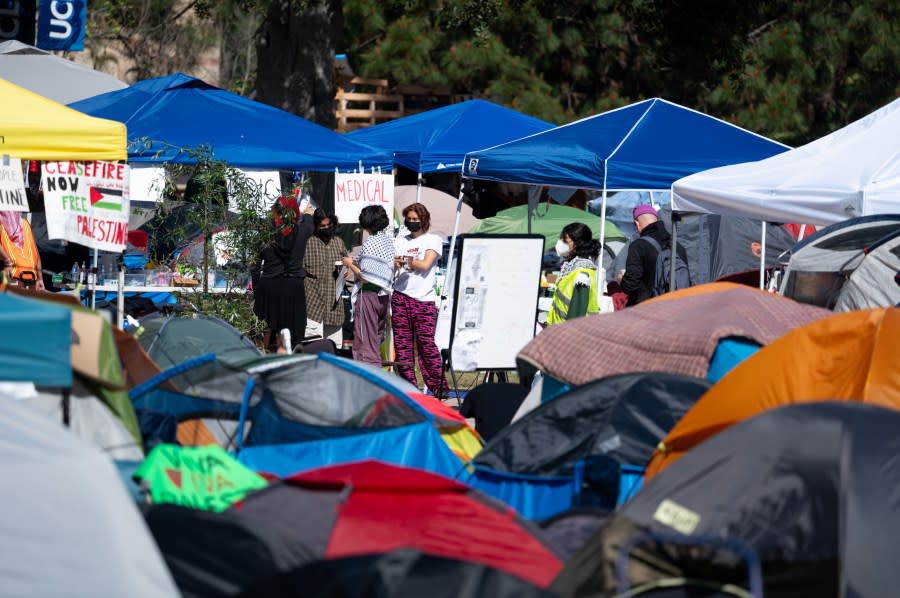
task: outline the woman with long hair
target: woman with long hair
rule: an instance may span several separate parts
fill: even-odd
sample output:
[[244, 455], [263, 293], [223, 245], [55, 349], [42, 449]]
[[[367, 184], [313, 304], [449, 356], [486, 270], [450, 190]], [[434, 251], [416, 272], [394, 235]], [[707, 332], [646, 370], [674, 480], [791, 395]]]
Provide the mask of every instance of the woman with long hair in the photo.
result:
[[304, 283], [305, 287], [309, 327], [321, 328], [322, 337], [334, 341], [336, 348], [341, 348], [343, 339], [342, 328], [345, 318], [343, 302], [335, 298], [335, 288], [339, 265], [346, 250], [343, 240], [335, 234], [338, 224], [337, 216], [318, 207], [313, 214], [314, 235], [309, 239], [304, 259], [305, 278]]

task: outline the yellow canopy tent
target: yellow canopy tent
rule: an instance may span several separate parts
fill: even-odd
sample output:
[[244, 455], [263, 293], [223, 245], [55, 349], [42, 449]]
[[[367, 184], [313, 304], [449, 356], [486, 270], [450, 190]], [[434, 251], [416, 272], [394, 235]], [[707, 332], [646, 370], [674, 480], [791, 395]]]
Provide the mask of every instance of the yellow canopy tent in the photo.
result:
[[72, 160], [81, 161], [104, 160], [127, 160], [127, 138], [125, 124], [114, 121], [91, 117], [11, 83], [4, 79], [0, 80], [0, 154], [28, 160]]

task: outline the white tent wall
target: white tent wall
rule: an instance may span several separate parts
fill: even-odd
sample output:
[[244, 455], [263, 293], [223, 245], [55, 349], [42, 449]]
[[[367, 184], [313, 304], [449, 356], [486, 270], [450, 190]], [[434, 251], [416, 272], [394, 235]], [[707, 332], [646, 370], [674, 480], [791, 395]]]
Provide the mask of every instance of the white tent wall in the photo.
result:
[[4, 394], [0, 398], [0, 475], [8, 481], [0, 498], [0, 509], [4, 515], [0, 521], [0, 576], [3, 580], [2, 594], [12, 596], [120, 596], [173, 597], [179, 595], [167, 567], [138, 510], [110, 459], [97, 449], [86, 444], [56, 422]]
[[771, 222], [787, 222], [827, 225], [858, 216], [900, 212], [900, 148], [897, 141], [900, 137], [900, 98], [869, 115], [837, 131], [796, 149], [762, 160], [707, 170], [678, 180], [672, 186], [672, 206], [674, 211], [744, 216]]

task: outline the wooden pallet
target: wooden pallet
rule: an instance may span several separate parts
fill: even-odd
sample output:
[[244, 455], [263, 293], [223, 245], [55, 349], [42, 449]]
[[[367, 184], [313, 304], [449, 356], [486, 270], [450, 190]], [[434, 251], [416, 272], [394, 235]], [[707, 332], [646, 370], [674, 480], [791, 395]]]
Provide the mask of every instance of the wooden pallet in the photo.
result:
[[404, 95], [388, 93], [388, 81], [383, 79], [370, 79], [358, 77], [354, 77], [338, 88], [335, 98], [335, 114], [338, 131], [344, 132], [381, 123], [404, 116]]

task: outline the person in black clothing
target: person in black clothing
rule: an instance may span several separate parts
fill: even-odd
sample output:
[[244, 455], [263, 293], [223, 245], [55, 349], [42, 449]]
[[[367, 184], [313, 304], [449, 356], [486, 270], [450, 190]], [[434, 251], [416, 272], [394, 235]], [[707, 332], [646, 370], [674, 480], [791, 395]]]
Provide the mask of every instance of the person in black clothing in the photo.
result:
[[[617, 278], [623, 292], [628, 295], [627, 306], [632, 306], [652, 297], [656, 273], [656, 260], [659, 252], [647, 241], [642, 242], [642, 238], [649, 236], [653, 238], [664, 248], [669, 247], [671, 243], [671, 237], [664, 225], [659, 219], [657, 211], [650, 205], [643, 204], [634, 208], [633, 215], [635, 227], [641, 237], [629, 244], [625, 270]], [[686, 263], [687, 257], [684, 248], [679, 245], [676, 250]]]
[[254, 289], [254, 313], [269, 325], [264, 342], [268, 351], [274, 351], [278, 342], [277, 333], [286, 327], [290, 330], [292, 346], [303, 341], [306, 327], [307, 315], [304, 286], [304, 272], [303, 263], [307, 242], [313, 232], [312, 208], [301, 214], [296, 199], [292, 197], [282, 197], [273, 205], [272, 212], [275, 234], [274, 239], [260, 252], [259, 276]]

